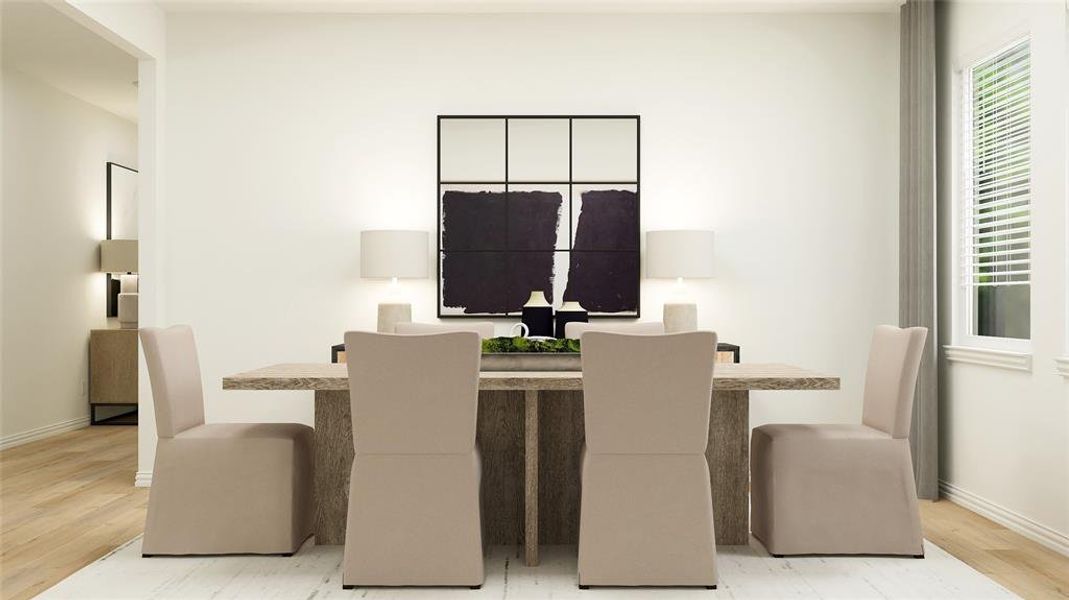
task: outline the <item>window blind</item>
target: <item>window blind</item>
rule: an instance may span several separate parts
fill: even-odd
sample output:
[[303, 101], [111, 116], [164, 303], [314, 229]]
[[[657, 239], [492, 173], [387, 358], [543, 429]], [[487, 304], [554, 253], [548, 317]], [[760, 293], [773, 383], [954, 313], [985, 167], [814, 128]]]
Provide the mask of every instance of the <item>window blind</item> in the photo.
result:
[[964, 176], [962, 271], [963, 284], [970, 287], [1024, 285], [1030, 284], [1030, 247], [1031, 225], [1030, 200], [1031, 168], [1030, 111], [1030, 43], [1025, 40], [969, 68], [964, 78], [963, 110], [965, 139], [962, 172]]

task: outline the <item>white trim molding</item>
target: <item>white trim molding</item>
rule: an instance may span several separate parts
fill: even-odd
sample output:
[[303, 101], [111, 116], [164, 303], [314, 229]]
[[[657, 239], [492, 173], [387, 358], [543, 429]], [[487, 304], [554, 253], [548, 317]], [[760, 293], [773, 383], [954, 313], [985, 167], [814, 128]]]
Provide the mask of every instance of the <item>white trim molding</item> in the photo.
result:
[[1065, 378], [1069, 379], [1069, 357], [1058, 357], [1054, 359], [1056, 367], [1056, 371]]
[[343, 2], [335, 0], [277, 0], [270, 2], [250, 2], [231, 0], [208, 2], [189, 0], [158, 0], [158, 4], [168, 13], [217, 12], [368, 14], [625, 14], [666, 14], [747, 13], [887, 13], [896, 12], [905, 0], [600, 0], [512, 0], [505, 2], [494, 0], [350, 0]]
[[1027, 372], [1032, 371], [1032, 355], [1028, 353], [964, 346], [945, 345], [944, 350], [944, 355], [948, 361], [966, 363]]
[[134, 486], [140, 488], [147, 488], [151, 487], [153, 471], [137, 471], [135, 475]]
[[85, 427], [89, 425], [89, 416], [85, 416], [52, 424], [21, 432], [0, 437], [0, 450], [4, 450], [18, 446], [27, 443], [43, 439]]
[[1069, 556], [1069, 536], [1034, 521], [1022, 515], [952, 484], [944, 480], [940, 480], [940, 491], [943, 498], [991, 520], [1064, 556]]

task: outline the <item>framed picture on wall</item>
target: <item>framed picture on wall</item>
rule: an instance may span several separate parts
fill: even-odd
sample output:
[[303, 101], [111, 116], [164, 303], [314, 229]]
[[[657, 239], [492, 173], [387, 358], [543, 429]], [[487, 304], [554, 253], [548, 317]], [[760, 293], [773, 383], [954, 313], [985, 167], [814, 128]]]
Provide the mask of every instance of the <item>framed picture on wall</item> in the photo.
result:
[[542, 291], [556, 308], [566, 301], [577, 301], [594, 317], [639, 317], [640, 244], [640, 118], [636, 116], [495, 116], [444, 115], [438, 117], [438, 317], [473, 317], [518, 316], [532, 291]]
[[[114, 162], [106, 162], [106, 239], [138, 239], [137, 170]], [[120, 291], [119, 281], [108, 274], [106, 278], [107, 301], [105, 314], [109, 317], [118, 317], [118, 295]]]

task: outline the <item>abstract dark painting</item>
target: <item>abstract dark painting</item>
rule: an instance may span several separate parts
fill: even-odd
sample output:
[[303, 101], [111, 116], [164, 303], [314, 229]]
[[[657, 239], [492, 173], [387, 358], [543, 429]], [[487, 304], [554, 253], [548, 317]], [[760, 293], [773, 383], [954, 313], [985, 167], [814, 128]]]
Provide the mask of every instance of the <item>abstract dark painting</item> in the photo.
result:
[[447, 191], [442, 195], [442, 226], [441, 247], [442, 251], [454, 251], [505, 250], [507, 230], [507, 206], [505, 193]]
[[519, 312], [533, 289], [544, 291], [547, 297], [553, 297], [554, 269], [554, 252], [564, 198], [558, 193], [534, 192], [470, 192], [448, 191], [442, 195], [441, 277], [443, 305], [450, 308], [462, 308], [466, 314], [506, 314]]
[[565, 301], [576, 301], [594, 316], [639, 316], [639, 270], [638, 117], [443, 117], [439, 118], [439, 316], [517, 316], [533, 290], [542, 292], [557, 307]]
[[568, 283], [563, 297], [576, 302], [592, 313], [626, 313], [637, 309], [639, 294], [639, 261], [638, 233], [639, 223], [637, 193], [623, 190], [587, 191], [581, 195], [581, 209], [578, 216], [568, 273]]

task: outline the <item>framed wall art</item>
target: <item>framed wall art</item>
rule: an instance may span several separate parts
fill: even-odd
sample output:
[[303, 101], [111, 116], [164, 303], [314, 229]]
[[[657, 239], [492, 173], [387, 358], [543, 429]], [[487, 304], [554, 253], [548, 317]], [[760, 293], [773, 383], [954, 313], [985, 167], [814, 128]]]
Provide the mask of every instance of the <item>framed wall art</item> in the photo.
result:
[[556, 308], [566, 301], [577, 301], [594, 317], [639, 317], [640, 264], [640, 120], [638, 116], [500, 116], [446, 115], [438, 117], [438, 237], [439, 317], [517, 317], [532, 291], [542, 291]]

